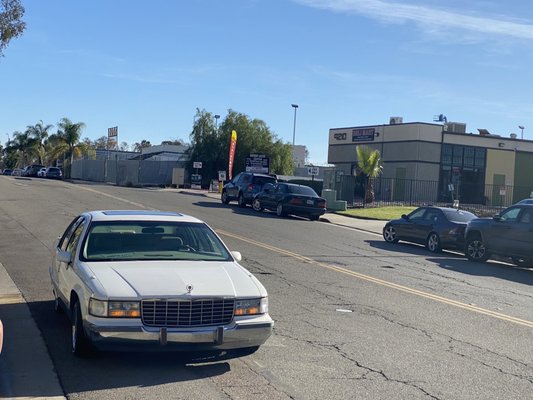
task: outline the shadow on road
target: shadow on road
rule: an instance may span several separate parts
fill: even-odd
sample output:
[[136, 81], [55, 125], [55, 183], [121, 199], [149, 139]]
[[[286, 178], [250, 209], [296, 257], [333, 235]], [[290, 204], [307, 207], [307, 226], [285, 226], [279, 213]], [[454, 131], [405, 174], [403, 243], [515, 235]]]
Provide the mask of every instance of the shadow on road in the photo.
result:
[[385, 251], [398, 252], [402, 252], [408, 255], [421, 256], [426, 257], [428, 261], [432, 262], [441, 268], [459, 273], [477, 276], [488, 276], [523, 284], [533, 285], [533, 269], [519, 267], [500, 261], [495, 261], [491, 260], [485, 263], [473, 262], [467, 260], [463, 254], [448, 251], [444, 251], [438, 254], [431, 253], [422, 246], [403, 242], [392, 244], [382, 241], [368, 240], [367, 242], [370, 246]]
[[[53, 301], [27, 302], [33, 318], [40, 330], [63, 387], [67, 395], [78, 392], [89, 392], [110, 389], [134, 387], [150, 387], [168, 383], [192, 381], [222, 375], [231, 371], [230, 360], [233, 356], [211, 356], [207, 358], [203, 353], [190, 354], [163, 351], [149, 352], [107, 352], [99, 351], [87, 358], [77, 358], [70, 352], [70, 321], [64, 313], [56, 313], [53, 309]], [[17, 352], [17, 333], [11, 331], [15, 326], [7, 321], [6, 327], [11, 333], [3, 351]], [[1, 315], [19, 315], [17, 308], [25, 307], [24, 304], [0, 304]], [[44, 394], [29, 384], [23, 393], [16, 393], [24, 397], [40, 397]], [[27, 349], [27, 360], [24, 360], [23, 368], [32, 368], [31, 349]]]

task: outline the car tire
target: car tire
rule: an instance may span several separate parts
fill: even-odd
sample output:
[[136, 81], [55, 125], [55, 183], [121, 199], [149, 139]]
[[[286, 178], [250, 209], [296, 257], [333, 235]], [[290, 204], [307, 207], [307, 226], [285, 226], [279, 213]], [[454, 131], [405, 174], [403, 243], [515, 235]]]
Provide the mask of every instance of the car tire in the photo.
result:
[[277, 216], [282, 217], [284, 217], [286, 214], [282, 203], [278, 203], [276, 208], [276, 212]]
[[399, 239], [397, 237], [397, 233], [395, 229], [392, 225], [386, 225], [383, 230], [383, 237], [386, 242], [391, 243], [397, 243]]
[[229, 200], [228, 195], [226, 191], [223, 191], [221, 195], [221, 202], [224, 204], [228, 204], [229, 202]]
[[465, 248], [465, 254], [468, 260], [475, 262], [484, 262], [488, 260], [490, 256], [489, 250], [488, 250], [483, 242], [482, 238], [478, 235], [472, 235], [467, 238]]
[[264, 209], [263, 208], [259, 199], [255, 198], [252, 203], [252, 207], [254, 211], [260, 212]]
[[238, 203], [239, 207], [246, 207], [246, 203], [244, 199], [244, 197], [242, 193], [239, 193], [238, 199]]
[[439, 253], [441, 250], [441, 243], [440, 238], [438, 234], [434, 232], [432, 232], [428, 235], [427, 239], [426, 244], [427, 249], [433, 253]]
[[91, 346], [90, 341], [86, 335], [83, 325], [82, 317], [81, 312], [81, 308], [78, 300], [73, 305], [71, 320], [71, 326], [72, 330], [71, 335], [71, 347], [72, 353], [76, 356], [81, 357], [85, 357], [90, 354]]

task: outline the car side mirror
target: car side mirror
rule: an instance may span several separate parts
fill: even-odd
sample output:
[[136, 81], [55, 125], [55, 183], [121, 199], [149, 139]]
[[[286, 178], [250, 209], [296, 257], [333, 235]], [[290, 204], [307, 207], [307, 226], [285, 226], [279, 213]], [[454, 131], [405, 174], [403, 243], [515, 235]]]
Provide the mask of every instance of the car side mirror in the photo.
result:
[[59, 250], [57, 254], [57, 260], [60, 262], [69, 264], [71, 262], [72, 258], [72, 256], [70, 252], [68, 251]]
[[497, 221], [501, 221], [502, 219], [501, 215], [497, 214], [496, 213], [493, 217], [494, 220]]
[[409, 219], [407, 215], [406, 214], [402, 214], [401, 217], [403, 219], [408, 220]]
[[242, 256], [240, 252], [238, 251], [231, 251], [231, 254], [236, 261], [239, 262], [242, 260]]

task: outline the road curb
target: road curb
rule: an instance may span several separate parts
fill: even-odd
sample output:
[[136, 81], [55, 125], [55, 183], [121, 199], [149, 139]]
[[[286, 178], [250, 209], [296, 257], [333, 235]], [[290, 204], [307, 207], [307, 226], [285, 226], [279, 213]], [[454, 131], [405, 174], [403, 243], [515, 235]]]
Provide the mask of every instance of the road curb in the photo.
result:
[[2, 264], [0, 262], [0, 315], [4, 328], [4, 339], [2, 352], [0, 356], [0, 399], [44, 399], [63, 400], [65, 397], [57, 375], [40, 331], [32, 317], [29, 308], [22, 295]]

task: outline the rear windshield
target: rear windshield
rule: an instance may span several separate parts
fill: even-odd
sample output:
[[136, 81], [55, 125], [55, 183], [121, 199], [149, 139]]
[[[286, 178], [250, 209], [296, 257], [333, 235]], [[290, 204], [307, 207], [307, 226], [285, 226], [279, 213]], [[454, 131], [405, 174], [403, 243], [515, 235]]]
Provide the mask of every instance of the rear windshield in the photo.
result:
[[444, 213], [448, 220], [452, 222], [456, 222], [465, 223], [475, 218], [477, 218], [477, 216], [467, 211], [461, 210], [443, 210]]
[[93, 222], [83, 244], [83, 250], [80, 258], [85, 261], [122, 261], [145, 260], [193, 260], [216, 261], [231, 261], [231, 256], [220, 240], [206, 224], [200, 223], [185, 223], [149, 221], [110, 221], [108, 222]]
[[318, 197], [317, 193], [311, 188], [306, 186], [288, 186], [288, 189], [289, 193], [305, 195], [309, 196]]
[[254, 182], [254, 184], [263, 185], [267, 183], [272, 183], [272, 184], [276, 183], [276, 179], [272, 177], [260, 176], [254, 176], [253, 180]]

